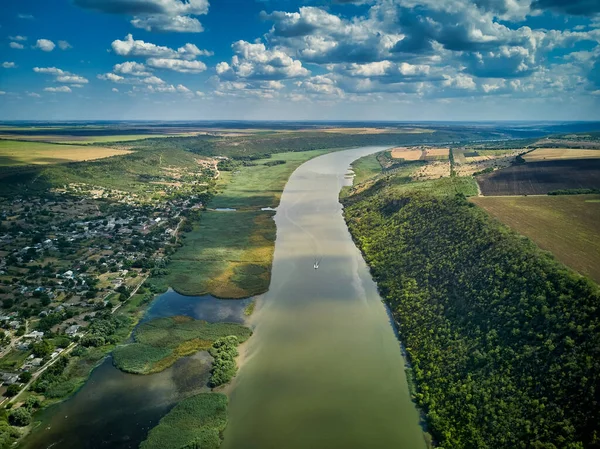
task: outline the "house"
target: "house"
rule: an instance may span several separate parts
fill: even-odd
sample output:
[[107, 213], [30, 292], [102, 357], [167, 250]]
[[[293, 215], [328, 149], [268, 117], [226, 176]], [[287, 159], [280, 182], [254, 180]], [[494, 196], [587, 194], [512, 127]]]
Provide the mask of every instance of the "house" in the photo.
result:
[[79, 325], [71, 325], [65, 330], [65, 334], [70, 336], [74, 336], [78, 331], [81, 326]]
[[24, 338], [34, 339], [36, 340], [40, 340], [43, 338], [44, 334], [44, 332], [38, 331], [32, 331], [31, 333], [24, 335]]
[[2, 373], [0, 376], [1, 379], [4, 384], [9, 385], [17, 383], [19, 383], [19, 376], [13, 373]]

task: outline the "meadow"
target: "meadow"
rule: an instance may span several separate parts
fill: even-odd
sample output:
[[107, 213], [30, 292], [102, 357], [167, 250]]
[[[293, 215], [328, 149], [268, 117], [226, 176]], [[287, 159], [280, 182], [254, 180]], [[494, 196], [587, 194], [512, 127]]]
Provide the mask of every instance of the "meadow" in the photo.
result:
[[116, 347], [113, 352], [113, 362], [116, 367], [123, 371], [135, 374], [149, 374], [162, 371], [172, 365], [180, 358], [194, 353], [198, 351], [210, 349], [214, 342], [224, 337], [235, 336], [240, 343], [244, 341], [251, 336], [251, 330], [241, 325], [233, 323], [211, 323], [182, 316], [175, 316], [156, 319], [140, 324], [133, 333], [134, 342]]
[[107, 148], [96, 146], [74, 145], [65, 145], [37, 142], [14, 141], [8, 140], [0, 140], [0, 166], [6, 167], [10, 167], [30, 165], [44, 165], [93, 160], [128, 154], [131, 151], [113, 148]]
[[562, 263], [600, 283], [600, 238], [598, 226], [600, 222], [600, 195], [569, 195], [565, 196], [504, 197], [481, 197], [471, 198], [471, 201], [484, 209], [493, 216], [517, 232], [528, 237], [543, 249], [549, 251]]
[[524, 155], [523, 158], [528, 162], [534, 162], [546, 160], [584, 159], [600, 158], [600, 150], [587, 149], [553, 148], [539, 148]]
[[226, 395], [217, 393], [204, 393], [186, 399], [180, 402], [166, 415], [162, 418], [157, 426], [151, 429], [146, 440], [140, 444], [140, 449], [162, 449], [169, 448], [192, 449], [196, 448], [209, 449], [215, 449], [219, 447], [221, 442], [221, 435], [227, 424], [227, 410], [228, 400]]

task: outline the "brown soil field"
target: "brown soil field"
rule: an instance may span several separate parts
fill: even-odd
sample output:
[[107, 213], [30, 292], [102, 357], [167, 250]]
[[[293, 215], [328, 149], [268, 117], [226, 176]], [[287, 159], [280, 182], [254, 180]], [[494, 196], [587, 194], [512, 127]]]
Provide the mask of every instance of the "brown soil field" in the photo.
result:
[[447, 160], [449, 157], [449, 149], [447, 148], [428, 148], [426, 149], [425, 150], [425, 160]]
[[545, 160], [554, 160], [577, 159], [587, 159], [600, 158], [600, 150], [586, 150], [566, 148], [540, 148], [542, 149], [537, 149], [523, 156], [527, 162], [533, 162]]
[[392, 158], [397, 159], [403, 159], [407, 161], [412, 161], [421, 160], [423, 156], [423, 150], [419, 149], [399, 147], [391, 150]]
[[565, 160], [534, 162], [513, 166], [477, 177], [477, 181], [484, 196], [527, 195], [544, 195], [551, 191], [563, 189], [596, 189], [600, 188], [600, 159], [579, 159], [575, 160]]
[[564, 196], [506, 197], [472, 197], [471, 201], [484, 209], [493, 216], [517, 232], [530, 238], [541, 248], [551, 252], [562, 263], [600, 283], [600, 202], [600, 195], [568, 195]]
[[415, 170], [415, 171], [411, 177], [413, 180], [417, 180], [422, 181], [427, 180], [438, 179], [442, 177], [446, 177], [450, 176], [450, 171], [451, 167], [449, 161], [434, 161], [422, 166]]
[[487, 152], [480, 151], [481, 155], [472, 157], [465, 157], [465, 150], [453, 150], [456, 174], [460, 176], [471, 176], [473, 173], [481, 171], [489, 167], [497, 169], [511, 166], [516, 156], [525, 150], [512, 150], [508, 152], [485, 151]]

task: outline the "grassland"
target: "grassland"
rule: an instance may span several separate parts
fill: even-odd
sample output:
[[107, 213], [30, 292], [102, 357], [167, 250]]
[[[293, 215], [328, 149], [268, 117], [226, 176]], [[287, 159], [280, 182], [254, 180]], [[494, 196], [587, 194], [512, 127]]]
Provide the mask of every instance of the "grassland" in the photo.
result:
[[480, 197], [470, 199], [496, 218], [517, 232], [530, 238], [541, 248], [550, 252], [560, 261], [566, 265], [600, 283], [600, 230], [597, 225], [600, 221], [600, 195], [575, 195], [571, 196], [502, 197]]
[[227, 411], [228, 399], [224, 394], [212, 393], [203, 393], [181, 401], [164, 417], [160, 420], [159, 424], [150, 431], [146, 440], [140, 445], [140, 449], [163, 449], [167, 448], [190, 449], [198, 448], [205, 449], [215, 449], [219, 447], [221, 442], [221, 435], [227, 424]]
[[4, 140], [0, 140], [0, 166], [9, 167], [29, 165], [44, 165], [70, 162], [94, 160], [115, 156], [128, 154], [131, 151], [113, 148], [105, 148], [97, 146], [73, 145], [63, 145], [38, 142], [31, 142]]
[[586, 159], [600, 158], [600, 150], [587, 149], [589, 150], [581, 149], [557, 148], [538, 148], [522, 157], [528, 162], [534, 162], [548, 160]]
[[172, 365], [180, 358], [194, 353], [200, 350], [208, 350], [214, 342], [223, 337], [234, 336], [241, 342], [245, 341], [251, 334], [251, 330], [241, 325], [233, 323], [210, 323], [182, 316], [176, 316], [152, 320], [138, 326], [133, 333], [134, 342], [116, 347], [113, 353], [113, 361], [116, 367], [126, 372], [137, 374], [149, 374], [162, 371]]
[[[252, 161], [252, 166], [242, 166], [234, 171], [225, 171], [221, 172], [218, 194], [211, 203], [211, 207], [220, 208], [253, 209], [259, 209], [263, 207], [276, 207], [279, 203], [281, 195], [289, 177], [296, 168], [308, 160], [329, 152], [328, 150], [306, 151], [279, 153], [269, 158]], [[277, 165], [264, 165], [274, 161], [285, 161], [285, 163]]]
[[377, 154], [373, 154], [362, 157], [351, 164], [355, 175], [353, 181], [354, 185], [362, 183], [368, 179], [374, 177], [382, 172], [382, 166], [377, 158]]

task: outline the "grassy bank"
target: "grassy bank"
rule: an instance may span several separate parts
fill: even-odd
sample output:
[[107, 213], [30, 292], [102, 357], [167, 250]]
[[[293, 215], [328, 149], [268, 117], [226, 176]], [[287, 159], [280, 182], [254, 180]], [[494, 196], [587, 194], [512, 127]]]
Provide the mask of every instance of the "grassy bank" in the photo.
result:
[[345, 217], [353, 237], [361, 249], [377, 283], [397, 322], [413, 368], [417, 388], [414, 398], [426, 414], [430, 430], [439, 445], [447, 449], [479, 448], [486, 449], [595, 447], [600, 429], [600, 407], [591, 393], [600, 382], [600, 360], [597, 356], [600, 292], [595, 284], [564, 267], [528, 240], [512, 232], [464, 199], [475, 191], [470, 178], [445, 178], [440, 180], [414, 183], [396, 182], [379, 183], [345, 200]]
[[140, 449], [163, 449], [168, 448], [191, 449], [197, 448], [208, 449], [217, 449], [221, 443], [221, 434], [227, 424], [227, 395], [215, 393], [206, 393], [197, 395], [179, 402], [169, 413], [160, 420], [159, 424], [150, 431], [146, 440], [140, 445]]
[[243, 343], [251, 334], [251, 330], [241, 325], [232, 323], [210, 323], [182, 316], [155, 319], [138, 326], [133, 334], [134, 342], [116, 347], [113, 353], [113, 361], [116, 367], [126, 372], [137, 374], [149, 374], [162, 371], [172, 365], [180, 358], [194, 353], [200, 350], [208, 350], [215, 342], [224, 337], [234, 336], [235, 340]]

